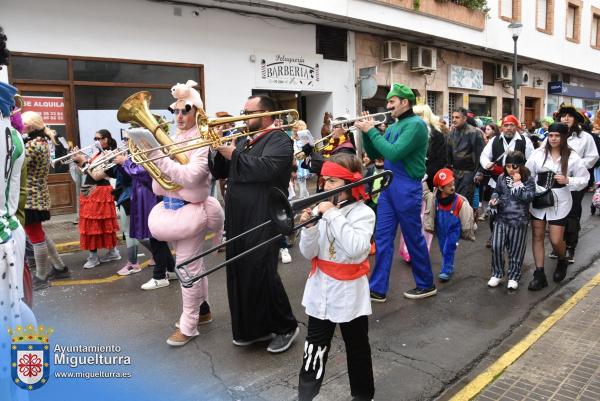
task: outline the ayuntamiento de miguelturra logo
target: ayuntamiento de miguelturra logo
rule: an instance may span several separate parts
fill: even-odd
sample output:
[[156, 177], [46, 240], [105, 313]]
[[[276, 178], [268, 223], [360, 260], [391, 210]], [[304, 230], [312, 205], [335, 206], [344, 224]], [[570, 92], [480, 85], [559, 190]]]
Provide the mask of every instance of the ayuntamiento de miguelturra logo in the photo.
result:
[[8, 329], [11, 340], [11, 374], [13, 382], [18, 386], [26, 390], [34, 390], [39, 388], [46, 384], [49, 378], [50, 368], [50, 349], [49, 338], [55, 330], [48, 328], [42, 325], [36, 327], [30, 324], [25, 327], [18, 326], [14, 329]]

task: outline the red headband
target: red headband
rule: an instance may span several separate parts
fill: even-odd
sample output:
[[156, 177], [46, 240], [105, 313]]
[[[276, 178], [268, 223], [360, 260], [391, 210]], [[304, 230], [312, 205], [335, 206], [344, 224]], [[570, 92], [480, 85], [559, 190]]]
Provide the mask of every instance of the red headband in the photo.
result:
[[512, 123], [518, 128], [520, 128], [520, 124], [521, 125], [518, 119], [513, 115], [509, 115], [505, 116], [502, 122], [504, 124], [508, 123]]
[[[351, 182], [355, 182], [363, 178], [362, 174], [358, 172], [354, 172], [354, 173], [342, 166], [333, 162], [325, 161], [322, 166], [321, 173], [322, 176], [334, 177], [342, 179]], [[352, 196], [357, 200], [363, 199], [365, 200], [369, 198], [365, 191], [365, 187], [364, 184], [355, 187], [351, 189]]]

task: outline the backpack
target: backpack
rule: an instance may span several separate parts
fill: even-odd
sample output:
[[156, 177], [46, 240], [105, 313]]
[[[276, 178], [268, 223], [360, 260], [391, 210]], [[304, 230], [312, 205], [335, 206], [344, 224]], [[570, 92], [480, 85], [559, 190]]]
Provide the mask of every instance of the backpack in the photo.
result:
[[596, 209], [600, 209], [600, 186], [596, 188], [592, 198], [592, 204]]

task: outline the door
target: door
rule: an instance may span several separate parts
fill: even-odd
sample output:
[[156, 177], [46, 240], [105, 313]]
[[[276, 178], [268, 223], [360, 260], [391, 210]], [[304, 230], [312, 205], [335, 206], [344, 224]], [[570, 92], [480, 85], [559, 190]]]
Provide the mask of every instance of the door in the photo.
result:
[[524, 120], [526, 125], [528, 129], [530, 129], [535, 126], [535, 120], [536, 112], [535, 108], [533, 108], [525, 107], [524, 112]]
[[[19, 84], [18, 88], [25, 101], [23, 111], [34, 111], [40, 114], [49, 128], [56, 131], [58, 135], [71, 144], [75, 143], [71, 115], [71, 103], [69, 87], [57, 85]], [[59, 215], [75, 212], [75, 202], [78, 202], [74, 184], [69, 173], [69, 165], [59, 163], [55, 168], [51, 166], [48, 181], [51, 203], [51, 213]], [[52, 153], [51, 158], [61, 157], [66, 152], [58, 150]]]

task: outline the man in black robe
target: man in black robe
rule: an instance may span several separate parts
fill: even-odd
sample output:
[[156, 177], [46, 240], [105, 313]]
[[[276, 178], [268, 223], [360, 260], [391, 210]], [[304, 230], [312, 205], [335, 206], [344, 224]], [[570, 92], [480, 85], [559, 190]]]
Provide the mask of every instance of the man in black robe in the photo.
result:
[[[250, 138], [241, 139], [234, 145], [221, 146], [209, 160], [209, 168], [216, 178], [227, 178], [227, 189], [225, 197], [225, 227], [228, 239], [269, 220], [267, 201], [272, 186], [278, 188], [286, 194], [290, 179], [294, 152], [292, 141], [284, 131], [277, 128], [272, 117], [261, 117], [247, 121], [249, 131], [264, 130]], [[273, 353], [286, 351], [298, 334], [299, 329], [282, 282], [277, 270], [279, 250], [279, 242], [274, 242], [229, 265], [227, 269], [227, 283], [229, 303], [232, 321], [233, 343], [238, 346], [246, 346], [256, 342], [272, 340], [266, 350]], [[225, 256], [229, 259], [277, 234], [272, 224], [227, 245]], [[249, 97], [244, 107], [245, 115], [277, 110], [274, 99], [262, 95]]]

